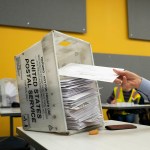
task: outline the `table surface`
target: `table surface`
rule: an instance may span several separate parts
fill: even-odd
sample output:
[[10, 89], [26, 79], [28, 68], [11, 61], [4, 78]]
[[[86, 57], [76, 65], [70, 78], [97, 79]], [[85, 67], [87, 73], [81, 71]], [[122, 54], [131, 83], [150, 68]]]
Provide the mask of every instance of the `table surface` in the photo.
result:
[[[17, 129], [17, 133], [22, 137], [28, 141], [31, 145], [38, 149], [43, 150], [47, 149], [52, 150], [101, 150], [113, 150], [111, 149], [118, 150], [142, 150], [149, 150], [150, 146], [149, 144], [150, 136], [150, 126], [148, 126], [140, 125], [136, 124], [137, 128], [136, 129], [116, 130], [107, 130], [103, 127], [104, 128], [100, 129], [99, 134], [95, 135], [89, 135], [89, 133], [88, 132], [84, 132], [72, 135], [67, 136], [65, 135], [61, 135], [50, 133], [46, 133], [30, 131], [26, 131], [21, 128], [23, 127], [18, 127]], [[111, 120], [107, 120], [109, 121], [105, 121], [105, 125], [113, 125], [124, 124], [124, 122], [115, 121]]]
[[15, 116], [13, 117], [17, 116], [15, 117], [20, 116], [21, 116], [21, 112], [20, 108], [0, 108], [0, 115], [3, 116]]
[[125, 109], [139, 109], [146, 108], [150, 108], [150, 104], [146, 104], [138, 105], [140, 104], [129, 105], [131, 106], [127, 105], [120, 105], [114, 104], [102, 103], [102, 108], [105, 109], [116, 109], [120, 110]]

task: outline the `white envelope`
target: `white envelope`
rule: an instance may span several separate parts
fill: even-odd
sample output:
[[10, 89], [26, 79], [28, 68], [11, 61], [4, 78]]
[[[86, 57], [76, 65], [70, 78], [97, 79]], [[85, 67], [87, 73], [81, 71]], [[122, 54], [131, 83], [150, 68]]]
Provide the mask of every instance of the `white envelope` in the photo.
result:
[[[113, 82], [118, 76], [113, 70], [114, 68], [109, 67], [95, 66], [91, 65], [79, 64], [71, 63], [59, 69], [59, 75], [66, 76], [81, 78], [100, 81], [109, 82]], [[124, 69], [119, 68], [115, 68], [116, 69], [122, 70]]]

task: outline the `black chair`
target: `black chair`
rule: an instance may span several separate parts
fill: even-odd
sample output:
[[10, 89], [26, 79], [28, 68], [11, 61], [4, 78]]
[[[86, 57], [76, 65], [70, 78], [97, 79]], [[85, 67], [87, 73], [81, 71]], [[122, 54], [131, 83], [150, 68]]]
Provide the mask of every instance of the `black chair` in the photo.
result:
[[0, 150], [30, 150], [28, 143], [24, 140], [18, 137], [8, 137], [10, 138], [5, 138], [0, 140]]
[[108, 109], [106, 113], [109, 120], [116, 120], [115, 113], [114, 115], [114, 110], [110, 109]]
[[140, 113], [139, 114], [139, 123], [143, 125], [149, 125], [150, 127], [150, 109], [141, 109]]
[[10, 116], [10, 136], [2, 139], [0, 141], [0, 150], [30, 150], [29, 145], [25, 140], [17, 136], [14, 136], [13, 129], [13, 119], [14, 117], [20, 117], [20, 114], [18, 114], [18, 116], [17, 115], [13, 116], [14, 115]]

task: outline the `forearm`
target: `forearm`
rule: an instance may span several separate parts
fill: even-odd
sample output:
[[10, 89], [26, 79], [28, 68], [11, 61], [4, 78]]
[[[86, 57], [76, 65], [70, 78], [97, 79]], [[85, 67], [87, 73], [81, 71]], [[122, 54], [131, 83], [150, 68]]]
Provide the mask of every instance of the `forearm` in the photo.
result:
[[150, 102], [150, 81], [144, 78], [142, 78], [142, 81], [139, 88], [137, 89], [146, 95], [148, 98]]
[[108, 98], [110, 99], [107, 99], [107, 103], [111, 104], [112, 99]]
[[112, 93], [110, 97], [107, 99], [107, 103], [110, 103], [111, 105], [111, 103], [114, 99], [114, 93]]

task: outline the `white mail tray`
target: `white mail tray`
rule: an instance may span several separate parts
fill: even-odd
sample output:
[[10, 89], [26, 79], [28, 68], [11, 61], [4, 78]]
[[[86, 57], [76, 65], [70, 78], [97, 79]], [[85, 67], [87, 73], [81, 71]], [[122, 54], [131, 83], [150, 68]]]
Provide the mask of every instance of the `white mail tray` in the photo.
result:
[[[15, 56], [17, 76], [19, 95], [23, 125], [24, 130], [31, 130], [49, 132], [66, 133], [70, 133], [73, 131], [68, 130], [64, 108], [61, 88], [60, 84], [60, 80], [65, 79], [65, 77], [59, 76], [58, 71], [59, 68], [69, 63], [74, 63], [94, 65], [92, 52], [90, 43], [84, 41], [67, 35], [57, 31], [52, 31], [43, 38], [43, 39], [24, 51], [20, 55]], [[98, 97], [100, 113], [101, 118], [99, 126], [103, 126], [103, 118], [101, 105], [100, 98], [100, 93]], [[99, 93], [97, 81], [94, 81], [94, 86]]]

